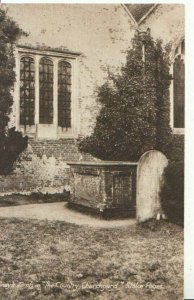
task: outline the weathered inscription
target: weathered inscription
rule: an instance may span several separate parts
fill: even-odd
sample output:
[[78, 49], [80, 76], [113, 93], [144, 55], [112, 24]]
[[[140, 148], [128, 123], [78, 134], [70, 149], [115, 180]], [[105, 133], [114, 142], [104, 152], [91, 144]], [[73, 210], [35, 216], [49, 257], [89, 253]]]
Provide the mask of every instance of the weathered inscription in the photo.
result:
[[127, 174], [129, 175], [124, 175], [114, 176], [113, 184], [114, 198], [114, 203], [117, 204], [129, 204], [132, 198], [132, 174]]
[[78, 196], [84, 199], [89, 200], [97, 201], [98, 197], [99, 199], [100, 182], [100, 178], [96, 176], [86, 175], [88, 176], [82, 176], [77, 174], [75, 182], [75, 196], [78, 197]]

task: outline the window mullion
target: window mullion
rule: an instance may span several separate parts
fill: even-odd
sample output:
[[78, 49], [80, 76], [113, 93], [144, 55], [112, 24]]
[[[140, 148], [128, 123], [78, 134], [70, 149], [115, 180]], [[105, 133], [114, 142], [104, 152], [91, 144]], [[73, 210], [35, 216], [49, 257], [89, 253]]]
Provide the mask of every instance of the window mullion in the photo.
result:
[[54, 114], [53, 123], [56, 127], [57, 129], [58, 125], [58, 63], [59, 59], [57, 58], [55, 58], [54, 61], [54, 81], [53, 98], [54, 99], [53, 106]]
[[37, 124], [39, 124], [39, 63], [40, 57], [41, 56], [37, 55], [35, 57], [35, 123], [37, 127]]

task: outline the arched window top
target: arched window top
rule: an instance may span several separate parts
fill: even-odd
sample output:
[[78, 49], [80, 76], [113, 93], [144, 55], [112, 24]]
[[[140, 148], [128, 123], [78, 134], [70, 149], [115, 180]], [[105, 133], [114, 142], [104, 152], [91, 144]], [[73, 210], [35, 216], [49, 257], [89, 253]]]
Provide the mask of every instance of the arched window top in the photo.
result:
[[71, 64], [68, 62], [64, 60], [61, 60], [58, 65], [58, 83], [64, 85], [63, 87], [64, 89], [66, 85], [66, 89], [70, 92], [71, 92]]
[[61, 60], [58, 65], [58, 68], [59, 74], [66, 76], [71, 75], [71, 64], [68, 62], [64, 60]]
[[39, 65], [39, 71], [41, 72], [52, 73], [53, 71], [53, 62], [50, 58], [44, 57], [43, 56], [40, 60]]
[[46, 63], [52, 65], [53, 65], [53, 62], [51, 58], [46, 57], [42, 57], [40, 60], [40, 63]]
[[34, 71], [35, 67], [34, 60], [32, 57], [28, 56], [22, 56], [20, 60], [20, 70], [29, 69], [32, 71]]
[[67, 67], [71, 68], [71, 63], [63, 59], [59, 61], [59, 66], [60, 66], [64, 65], [62, 66]]
[[27, 55], [23, 55], [20, 60], [21, 62], [25, 62], [23, 61], [27, 60], [31, 62], [34, 62], [34, 59], [32, 57]]

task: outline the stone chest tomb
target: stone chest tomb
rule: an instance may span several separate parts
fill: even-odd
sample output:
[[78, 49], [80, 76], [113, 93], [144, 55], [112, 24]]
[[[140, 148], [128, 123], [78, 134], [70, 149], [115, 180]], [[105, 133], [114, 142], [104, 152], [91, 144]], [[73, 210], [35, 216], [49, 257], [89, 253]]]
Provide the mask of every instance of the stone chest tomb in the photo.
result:
[[102, 162], [71, 162], [67, 163], [71, 166], [74, 181], [72, 193], [69, 202], [70, 206], [81, 208], [84, 210], [94, 211], [104, 217], [115, 216], [135, 216], [136, 212], [136, 175], [137, 163], [127, 162], [108, 162], [104, 161]]

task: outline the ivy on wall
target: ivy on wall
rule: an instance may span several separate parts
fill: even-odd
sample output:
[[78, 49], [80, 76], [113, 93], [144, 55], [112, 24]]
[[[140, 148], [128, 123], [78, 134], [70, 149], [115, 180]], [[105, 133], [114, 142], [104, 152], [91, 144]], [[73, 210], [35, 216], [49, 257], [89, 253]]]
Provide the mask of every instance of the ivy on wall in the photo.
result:
[[100, 113], [97, 118], [96, 125], [92, 134], [79, 141], [79, 149], [101, 159], [108, 160], [127, 160], [136, 161], [146, 151], [153, 149], [160, 150], [166, 154], [169, 150], [172, 136], [169, 124], [169, 97], [170, 75], [169, 70], [170, 66], [169, 57], [170, 46], [164, 48], [161, 40], [154, 40], [151, 36], [149, 29], [145, 33], [136, 32], [132, 42], [132, 47], [127, 51], [126, 63], [122, 68], [120, 75], [109, 74], [107, 81], [98, 89], [98, 100], [101, 106]]
[[15, 65], [14, 50], [14, 46], [18, 38], [21, 34], [25, 34], [17, 25], [14, 21], [9, 18], [6, 11], [0, 8], [0, 174], [5, 174], [9, 173], [12, 169], [15, 160], [19, 154], [26, 148], [27, 144], [27, 138], [23, 138], [21, 134], [17, 132], [14, 128], [10, 129], [9, 130], [7, 126], [9, 121], [9, 117], [13, 103], [13, 89], [15, 78], [15, 74], [14, 69]]

